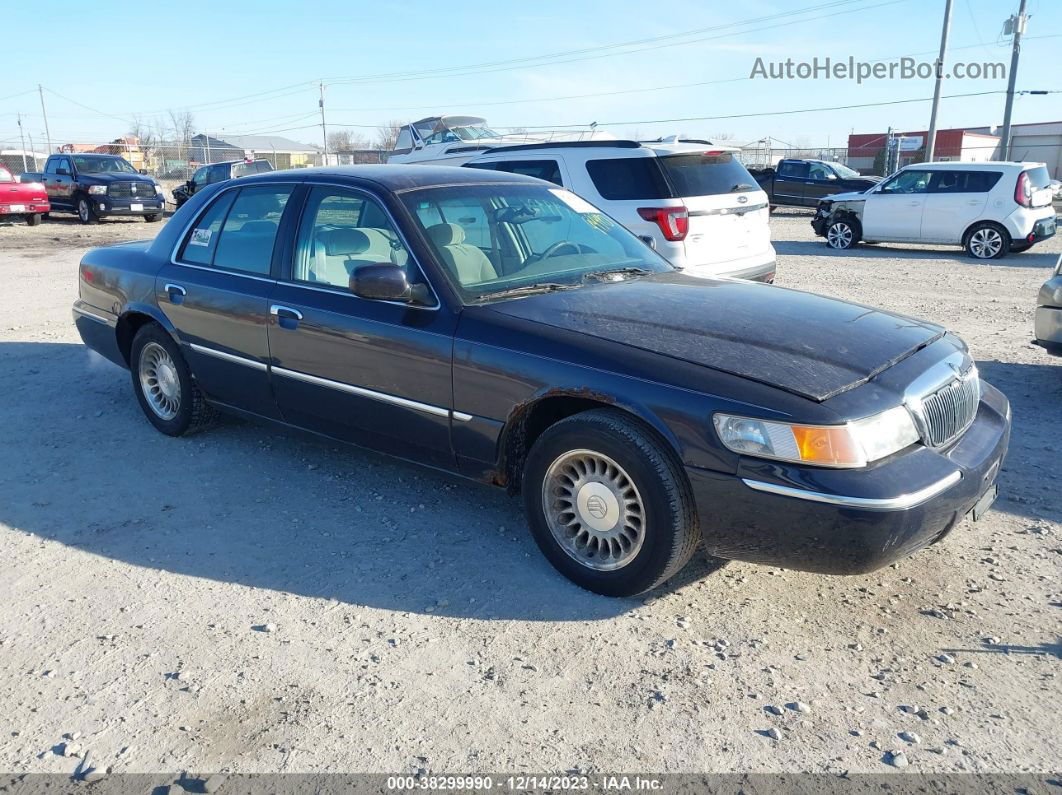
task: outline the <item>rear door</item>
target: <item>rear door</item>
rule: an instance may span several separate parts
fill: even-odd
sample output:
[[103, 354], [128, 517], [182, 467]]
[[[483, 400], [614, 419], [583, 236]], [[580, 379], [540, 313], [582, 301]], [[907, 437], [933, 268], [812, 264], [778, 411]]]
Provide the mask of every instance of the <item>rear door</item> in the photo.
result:
[[926, 197], [920, 237], [922, 241], [951, 244], [959, 243], [965, 230], [985, 213], [989, 192], [1001, 178], [1001, 172], [949, 169], [933, 170], [929, 182], [929, 191]]
[[775, 175], [773, 200], [780, 204], [801, 206], [815, 204], [805, 199], [805, 192], [806, 184], [810, 177], [809, 165], [806, 161], [792, 160], [782, 160], [779, 164]]
[[922, 169], [905, 169], [887, 180], [867, 196], [862, 222], [864, 239], [871, 241], [904, 241], [917, 242], [921, 240], [922, 220], [928, 194], [931, 171]]
[[275, 288], [274, 250], [280, 228], [288, 226], [289, 202], [296, 186], [269, 184], [234, 188], [221, 192], [186, 230], [170, 261], [156, 276], [156, 303], [176, 328], [187, 362], [203, 390], [217, 401], [270, 418], [279, 416], [271, 391], [268, 372], [269, 356], [267, 329], [270, 299]]
[[760, 255], [769, 257], [770, 239], [768, 198], [741, 162], [730, 152], [709, 150], [702, 152], [663, 155], [657, 159], [670, 188], [671, 195], [685, 203], [689, 217], [689, 229], [685, 242], [685, 266], [693, 268], [705, 267], [711, 270], [720, 270], [712, 266]]

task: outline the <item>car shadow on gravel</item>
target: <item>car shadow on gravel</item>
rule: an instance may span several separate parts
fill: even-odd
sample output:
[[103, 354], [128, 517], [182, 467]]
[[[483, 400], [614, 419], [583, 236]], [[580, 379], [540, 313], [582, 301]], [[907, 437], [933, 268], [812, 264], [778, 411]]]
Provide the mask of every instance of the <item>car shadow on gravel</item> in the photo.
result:
[[[540, 554], [526, 528], [520, 502], [499, 491], [367, 451], [262, 425], [228, 419], [198, 436], [175, 439], [158, 434], [145, 420], [132, 394], [127, 373], [78, 344], [0, 342], [0, 370], [7, 374], [0, 407], [9, 444], [0, 445], [0, 520], [10, 528], [134, 566], [367, 607], [489, 620], [585, 621], [610, 618], [642, 605], [643, 598], [609, 599], [581, 590], [556, 573]], [[677, 578], [654, 594], [680, 590], [720, 567], [700, 556]]]
[[894, 244], [861, 244], [852, 249], [841, 251], [830, 248], [822, 239], [808, 241], [792, 240], [772, 240], [777, 255], [789, 256], [829, 257], [841, 259], [861, 258], [866, 259], [887, 259], [952, 261], [958, 265], [975, 266], [983, 265], [1026, 268], [1053, 268], [1058, 260], [1058, 254], [1034, 249], [1020, 253], [1013, 253], [999, 259], [985, 261], [973, 259], [957, 247], [930, 249], [923, 247], [910, 247]]
[[1058, 410], [1062, 403], [1062, 359], [1052, 363], [1050, 354], [1040, 351], [1045, 363], [1017, 363], [982, 360], [976, 363], [982, 378], [1002, 391], [1010, 400], [1012, 412], [1012, 431], [1009, 450], [1000, 479], [1000, 494], [993, 509], [1030, 518], [1062, 522], [1062, 504], [1057, 483], [1059, 459], [1062, 454], [1062, 425], [1058, 421]]

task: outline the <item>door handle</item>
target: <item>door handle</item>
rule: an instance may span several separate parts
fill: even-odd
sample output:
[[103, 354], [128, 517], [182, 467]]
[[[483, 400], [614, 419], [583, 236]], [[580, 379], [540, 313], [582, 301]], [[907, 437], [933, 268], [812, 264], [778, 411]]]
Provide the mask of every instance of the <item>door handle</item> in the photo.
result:
[[171, 303], [178, 304], [182, 303], [187, 293], [185, 288], [177, 284], [167, 283], [164, 287], [165, 290]]
[[273, 304], [270, 308], [270, 313], [277, 317], [279, 327], [289, 330], [295, 330], [303, 316], [301, 312], [295, 309], [281, 305]]

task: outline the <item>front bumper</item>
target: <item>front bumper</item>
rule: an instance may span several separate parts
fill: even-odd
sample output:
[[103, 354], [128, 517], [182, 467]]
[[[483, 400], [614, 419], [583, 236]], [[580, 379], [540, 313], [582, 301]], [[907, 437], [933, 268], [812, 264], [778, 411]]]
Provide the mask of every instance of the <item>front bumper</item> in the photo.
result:
[[1053, 355], [1062, 355], [1062, 308], [1043, 306], [1036, 308], [1035, 319], [1035, 342]]
[[827, 574], [860, 574], [886, 566], [945, 536], [993, 486], [1009, 442], [1010, 422], [1007, 398], [985, 382], [976, 420], [957, 442], [943, 452], [922, 448], [895, 456], [865, 470], [826, 470], [745, 458], [735, 475], [686, 467], [697, 505], [706, 550], [718, 557]]
[[140, 216], [163, 213], [165, 209], [165, 203], [162, 196], [147, 198], [112, 198], [108, 196], [92, 196], [91, 200], [97, 216]]

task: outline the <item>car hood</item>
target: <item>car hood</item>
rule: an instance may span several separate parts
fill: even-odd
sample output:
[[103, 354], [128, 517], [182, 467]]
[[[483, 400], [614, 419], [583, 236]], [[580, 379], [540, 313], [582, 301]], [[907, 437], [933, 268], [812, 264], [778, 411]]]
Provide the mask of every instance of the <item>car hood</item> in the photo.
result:
[[737, 280], [700, 279], [673, 272], [616, 283], [599, 284], [491, 304], [491, 311], [645, 350], [745, 377], [819, 402], [860, 384], [944, 335], [944, 329], [934, 324], [872, 308], [789, 289]]
[[864, 200], [868, 197], [864, 189], [859, 191], [849, 191], [828, 195], [823, 198], [823, 201], [843, 201]]

